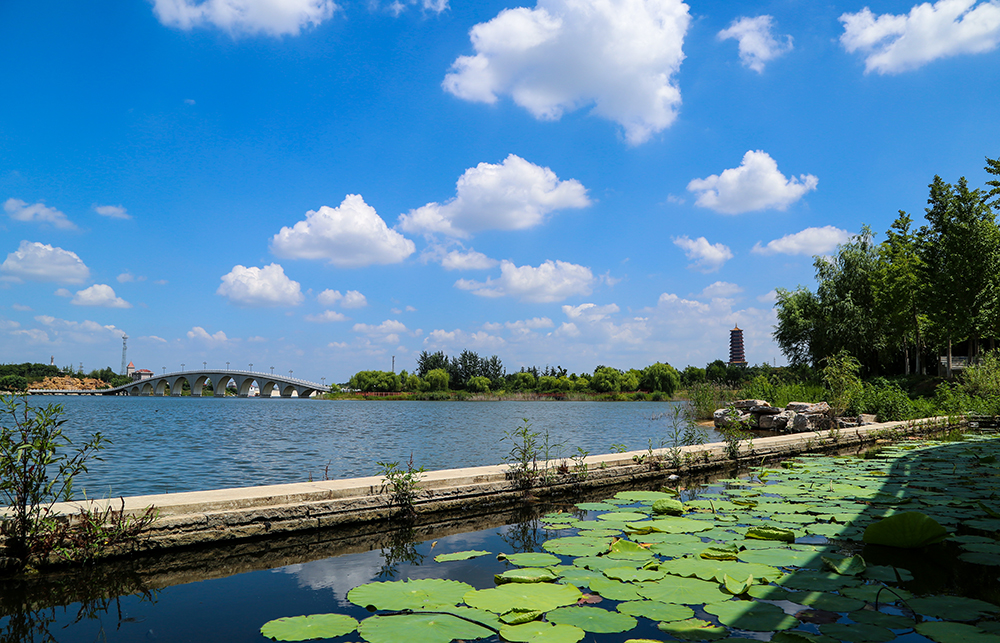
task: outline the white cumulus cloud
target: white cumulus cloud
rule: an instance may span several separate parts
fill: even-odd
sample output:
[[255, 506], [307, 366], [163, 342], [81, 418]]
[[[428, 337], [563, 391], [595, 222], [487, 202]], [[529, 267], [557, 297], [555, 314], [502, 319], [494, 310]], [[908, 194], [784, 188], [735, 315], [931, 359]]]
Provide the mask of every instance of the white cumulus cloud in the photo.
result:
[[416, 250], [414, 243], [396, 231], [388, 228], [382, 218], [358, 195], [348, 195], [336, 209], [324, 205], [317, 211], [307, 211], [305, 220], [297, 222], [293, 227], [284, 227], [271, 239], [271, 249], [278, 257], [298, 259], [322, 259], [338, 267], [360, 267], [376, 264], [389, 264], [401, 262]]
[[561, 307], [563, 312], [568, 318], [592, 322], [600, 321], [612, 314], [619, 312], [619, 307], [615, 304], [611, 304], [603, 306], [599, 306], [593, 303], [585, 303], [577, 306], [573, 306], [565, 305]]
[[726, 29], [719, 32], [717, 36], [720, 40], [733, 39], [737, 40], [741, 64], [759, 73], [763, 72], [765, 63], [793, 49], [792, 36], [784, 35], [780, 41], [772, 34], [773, 18], [769, 14], [755, 17], [742, 17], [735, 21]]
[[747, 151], [739, 167], [724, 170], [720, 175], [712, 175], [704, 179], [695, 179], [689, 182], [687, 189], [698, 194], [696, 205], [726, 214], [735, 214], [771, 208], [784, 210], [810, 191], [816, 189], [818, 178], [812, 175], [802, 175], [798, 177], [786, 178], [778, 169], [776, 161], [764, 151]]
[[273, 36], [297, 35], [303, 27], [317, 26], [332, 16], [339, 7], [331, 0], [200, 0], [153, 0], [155, 14], [162, 24], [186, 30], [196, 27], [210, 25], [232, 33], [262, 33]]
[[754, 245], [750, 252], [763, 255], [783, 254], [794, 255], [805, 255], [809, 256], [828, 253], [835, 249], [838, 244], [847, 243], [853, 236], [845, 230], [829, 225], [822, 227], [811, 227], [794, 234], [789, 234], [771, 241], [764, 245], [759, 242]]
[[13, 198], [9, 198], [4, 204], [4, 210], [11, 219], [22, 222], [50, 223], [57, 228], [66, 229], [75, 229], [76, 225], [71, 222], [64, 213], [41, 202], [30, 205], [25, 201]]
[[621, 125], [630, 144], [639, 144], [673, 123], [682, 98], [674, 77], [684, 59], [683, 42], [690, 21], [689, 6], [679, 0], [538, 0], [535, 9], [523, 7], [502, 10], [493, 20], [475, 25], [469, 32], [475, 55], [456, 58], [443, 83], [444, 89], [462, 99], [493, 104], [504, 93], [539, 119], [558, 120], [564, 112], [593, 104], [593, 113]]
[[218, 344], [227, 342], [229, 339], [224, 332], [220, 330], [213, 334], [209, 334], [203, 327], [197, 326], [186, 333], [188, 338], [203, 341], [210, 344]]
[[217, 290], [217, 294], [227, 297], [234, 304], [251, 307], [298, 305], [303, 299], [299, 283], [288, 278], [280, 265], [273, 263], [262, 268], [237, 265], [227, 274], [221, 278], [222, 283]]
[[717, 281], [703, 289], [700, 296], [706, 298], [729, 298], [744, 291], [742, 288], [736, 284], [722, 281]]
[[695, 262], [689, 266], [704, 273], [709, 273], [719, 270], [723, 264], [734, 256], [730, 248], [721, 243], [711, 244], [704, 236], [693, 240], [686, 235], [673, 239], [673, 243], [684, 251], [686, 256]]
[[81, 283], [89, 279], [90, 270], [75, 253], [50, 245], [37, 242], [21, 241], [18, 250], [9, 254], [0, 267], [0, 273], [8, 279], [19, 281], [24, 280], [69, 283]]
[[995, 50], [1000, 42], [1000, 3], [995, 0], [980, 2], [976, 0], [940, 0], [933, 4], [926, 2], [913, 6], [907, 15], [888, 14], [876, 15], [867, 7], [856, 13], [845, 13], [839, 17], [845, 28], [839, 40], [848, 53], [861, 52], [865, 58], [866, 73], [874, 71], [880, 74], [896, 73], [916, 69], [937, 59], [964, 54], [976, 54]]
[[131, 304], [116, 295], [112, 287], [104, 284], [96, 284], [77, 292], [71, 301], [73, 305], [115, 308], [132, 308]]
[[320, 314], [312, 314], [305, 316], [305, 320], [311, 322], [320, 323], [337, 322], [346, 321], [350, 319], [343, 314], [335, 311], [327, 310]]
[[453, 250], [444, 255], [441, 259], [441, 265], [447, 270], [479, 270], [488, 269], [496, 266], [499, 262], [482, 253], [476, 251], [470, 248], [466, 251]]
[[93, 207], [94, 211], [98, 214], [105, 217], [117, 219], [130, 219], [132, 218], [124, 207], [120, 205], [116, 206], [112, 205], [100, 205], [94, 204]]
[[345, 293], [341, 306], [344, 308], [353, 309], [366, 307], [368, 304], [366, 297], [358, 291], [354, 290], [350, 290]]
[[362, 323], [358, 323], [353, 326], [352, 330], [357, 333], [366, 335], [377, 341], [388, 343], [399, 343], [399, 334], [407, 332], [407, 327], [403, 323], [396, 320], [386, 320], [378, 325], [371, 325]]
[[341, 300], [344, 296], [338, 290], [326, 289], [317, 296], [317, 301], [324, 306], [332, 306]]
[[478, 296], [493, 297], [509, 296], [532, 302], [555, 302], [573, 295], [589, 295], [595, 280], [592, 272], [588, 267], [561, 261], [546, 261], [537, 267], [528, 265], [518, 266], [504, 259], [501, 263], [501, 275], [498, 279], [489, 278], [484, 282], [463, 279], [456, 282], [455, 286], [464, 290], [469, 290]]
[[468, 238], [473, 233], [489, 230], [518, 230], [531, 228], [541, 224], [548, 213], [560, 209], [585, 207], [590, 205], [584, 186], [574, 179], [560, 180], [551, 169], [533, 164], [511, 153], [501, 164], [482, 163], [466, 170], [457, 182], [456, 196], [443, 204], [431, 203], [400, 216], [400, 228], [410, 233], [441, 233], [454, 237]]

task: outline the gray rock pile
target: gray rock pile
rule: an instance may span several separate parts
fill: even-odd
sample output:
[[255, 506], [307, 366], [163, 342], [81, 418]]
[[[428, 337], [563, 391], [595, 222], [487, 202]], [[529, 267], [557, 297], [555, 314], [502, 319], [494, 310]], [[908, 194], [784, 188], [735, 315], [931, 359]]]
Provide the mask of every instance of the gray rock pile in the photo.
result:
[[[835, 427], [848, 428], [875, 423], [875, 416], [865, 414], [855, 417], [832, 417], [832, 410], [827, 402], [810, 403], [792, 402], [783, 408], [771, 406], [766, 400], [738, 400], [729, 407], [716, 410], [713, 415], [715, 427], [721, 428], [736, 422], [747, 428], [776, 431], [786, 433], [798, 433], [829, 429]], [[734, 407], [737, 414], [730, 413]]]

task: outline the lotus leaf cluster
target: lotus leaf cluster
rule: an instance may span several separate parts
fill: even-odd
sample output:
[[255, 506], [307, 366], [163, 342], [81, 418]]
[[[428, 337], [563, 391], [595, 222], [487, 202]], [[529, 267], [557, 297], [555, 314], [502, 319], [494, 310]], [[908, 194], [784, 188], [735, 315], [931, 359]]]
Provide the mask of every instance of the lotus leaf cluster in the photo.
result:
[[[346, 615], [293, 616], [269, 622], [260, 630], [265, 637], [288, 641], [353, 634], [369, 642], [445, 643], [484, 639], [530, 643], [574, 643], [613, 634], [615, 641], [762, 639], [778, 643], [884, 643], [906, 635], [943, 643], [1000, 643], [1000, 607], [982, 599], [948, 595], [919, 595], [922, 578], [906, 567], [944, 547], [956, 549], [963, 563], [985, 568], [984, 579], [1000, 577], [1000, 440], [971, 435], [962, 443], [909, 442], [883, 448], [873, 457], [806, 456], [748, 477], [723, 480], [701, 492], [627, 491], [600, 502], [579, 503], [573, 513], [555, 512], [541, 517], [552, 535], [537, 551], [499, 552], [498, 560], [509, 568], [494, 577], [495, 587], [480, 588], [445, 578], [366, 583], [349, 591], [347, 600], [374, 613], [359, 622]], [[463, 561], [492, 553], [476, 550], [444, 553], [436, 557], [441, 577]], [[641, 636], [622, 635], [643, 626]], [[871, 556], [892, 564], [870, 564]]]

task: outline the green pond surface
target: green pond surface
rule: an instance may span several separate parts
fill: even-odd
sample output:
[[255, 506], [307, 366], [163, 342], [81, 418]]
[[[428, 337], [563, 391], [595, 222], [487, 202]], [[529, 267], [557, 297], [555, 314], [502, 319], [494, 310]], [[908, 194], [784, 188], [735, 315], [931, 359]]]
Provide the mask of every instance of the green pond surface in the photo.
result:
[[1000, 643], [1000, 439], [971, 435], [963, 442], [912, 441], [889, 446], [867, 457], [806, 456], [699, 488], [625, 491], [601, 501], [570, 505], [502, 527], [414, 543], [403, 532], [381, 549], [118, 597], [54, 607], [25, 606], [1, 594], [0, 640], [115, 641], [246, 641], [323, 639], [346, 643], [483, 641], [598, 642], [747, 639], [790, 643], [919, 641]]

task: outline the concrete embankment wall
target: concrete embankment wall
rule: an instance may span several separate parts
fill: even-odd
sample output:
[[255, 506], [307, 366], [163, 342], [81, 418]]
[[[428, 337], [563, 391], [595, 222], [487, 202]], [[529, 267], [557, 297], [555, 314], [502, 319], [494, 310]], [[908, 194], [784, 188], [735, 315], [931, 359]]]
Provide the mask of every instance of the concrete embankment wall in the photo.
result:
[[[143, 496], [124, 498], [124, 512], [139, 514], [152, 505], [159, 513], [148, 534], [150, 547], [162, 550], [289, 534], [305, 531], [362, 524], [391, 518], [397, 512], [380, 476], [359, 478]], [[531, 494], [541, 498], [566, 497], [587, 489], [661, 479], [675, 473], [685, 476], [734, 467], [736, 463], [727, 456], [724, 442], [683, 447], [681, 470], [652, 466], [647, 450], [586, 457], [586, 475], [581, 475], [575, 461], [549, 461], [552, 483], [531, 489]], [[458, 512], [468, 516], [495, 513], [523, 501], [525, 494], [510, 481], [506, 464], [427, 472], [422, 478], [414, 509], [421, 517]], [[755, 438], [751, 448], [745, 441], [740, 445], [743, 464], [757, 466], [764, 460], [778, 459], [809, 451], [847, 447], [872, 441], [887, 431], [923, 432], [944, 425], [948, 418], [933, 418], [915, 423], [893, 422], [840, 430]], [[80, 511], [80, 503], [63, 503], [56, 508], [62, 513], [71, 515]], [[111, 502], [116, 511], [121, 507], [122, 499], [91, 502], [98, 510]], [[665, 450], [656, 450], [655, 455], [664, 456]]]

